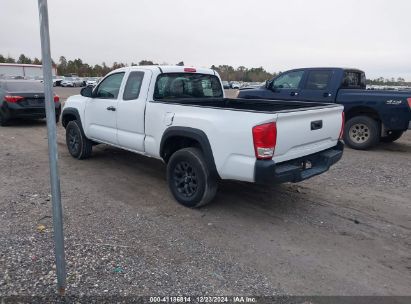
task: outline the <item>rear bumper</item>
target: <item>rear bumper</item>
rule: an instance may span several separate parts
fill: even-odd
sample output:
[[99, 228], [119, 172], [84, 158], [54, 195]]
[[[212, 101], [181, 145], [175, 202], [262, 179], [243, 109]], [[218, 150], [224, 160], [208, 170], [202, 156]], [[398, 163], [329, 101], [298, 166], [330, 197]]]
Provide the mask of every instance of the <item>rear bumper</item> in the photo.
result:
[[[42, 118], [46, 117], [45, 106], [41, 107], [37, 106], [38, 107], [21, 106], [17, 104], [13, 104], [9, 103], [1, 109], [2, 114], [6, 119], [19, 118]], [[61, 110], [61, 105], [58, 101], [58, 103], [55, 103], [55, 107], [56, 115], [60, 116]]]
[[[254, 179], [256, 183], [267, 184], [274, 184], [287, 182], [291, 182], [295, 183], [307, 179], [325, 172], [334, 164], [340, 160], [343, 153], [344, 145], [340, 140], [335, 147], [319, 152], [296, 159], [277, 164], [273, 161], [259, 160], [256, 161], [254, 172]], [[310, 168], [304, 168], [308, 162], [312, 164]]]

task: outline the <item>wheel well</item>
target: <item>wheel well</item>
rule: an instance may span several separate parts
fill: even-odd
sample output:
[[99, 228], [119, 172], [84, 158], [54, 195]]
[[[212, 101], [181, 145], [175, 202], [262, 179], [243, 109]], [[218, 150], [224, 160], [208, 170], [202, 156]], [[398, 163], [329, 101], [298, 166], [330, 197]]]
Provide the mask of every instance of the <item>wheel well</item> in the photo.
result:
[[362, 106], [358, 106], [360, 107], [355, 107], [346, 112], [345, 113], [345, 120], [347, 121], [352, 118], [356, 116], [363, 115], [368, 116], [378, 121], [380, 121], [381, 120], [379, 115], [378, 112], [371, 108]]
[[195, 139], [189, 137], [181, 136], [173, 136], [168, 138], [167, 138], [163, 145], [163, 148], [161, 152], [161, 156], [166, 163], [167, 163], [170, 158], [172, 154], [181, 149], [190, 147], [194, 147], [199, 149], [204, 153], [200, 143]]
[[66, 127], [69, 122], [77, 119], [76, 115], [69, 113], [67, 114], [63, 114], [62, 119], [62, 123], [63, 127]]

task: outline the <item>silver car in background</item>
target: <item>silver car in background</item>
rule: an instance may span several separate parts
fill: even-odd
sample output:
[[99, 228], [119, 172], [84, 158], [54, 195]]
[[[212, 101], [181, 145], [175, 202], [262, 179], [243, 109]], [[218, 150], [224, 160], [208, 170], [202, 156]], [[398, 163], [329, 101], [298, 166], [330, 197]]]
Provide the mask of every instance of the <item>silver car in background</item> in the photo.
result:
[[71, 77], [65, 77], [65, 79], [61, 81], [61, 86], [64, 87], [79, 87], [83, 86], [83, 80], [79, 79], [81, 78]]

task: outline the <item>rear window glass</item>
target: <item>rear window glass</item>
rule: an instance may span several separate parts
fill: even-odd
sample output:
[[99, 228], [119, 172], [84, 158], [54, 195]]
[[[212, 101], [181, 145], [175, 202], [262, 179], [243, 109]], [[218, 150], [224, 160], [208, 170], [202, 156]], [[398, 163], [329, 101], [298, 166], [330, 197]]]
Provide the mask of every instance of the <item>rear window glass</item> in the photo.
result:
[[329, 84], [329, 82], [331, 78], [331, 72], [329, 71], [310, 71], [308, 77], [307, 82], [305, 88], [309, 90], [322, 90], [327, 88]]
[[14, 81], [10, 82], [7, 82], [5, 87], [7, 87], [5, 89], [10, 92], [44, 92], [44, 87], [43, 83], [35, 81]]
[[219, 79], [213, 75], [200, 74], [182, 73], [169, 73], [165, 74], [162, 74], [158, 76], [155, 87], [154, 100], [192, 98], [219, 98], [224, 97]]
[[365, 73], [357, 71], [346, 71], [344, 75], [343, 83], [342, 84], [342, 88], [359, 88], [364, 89], [366, 86], [366, 82]]

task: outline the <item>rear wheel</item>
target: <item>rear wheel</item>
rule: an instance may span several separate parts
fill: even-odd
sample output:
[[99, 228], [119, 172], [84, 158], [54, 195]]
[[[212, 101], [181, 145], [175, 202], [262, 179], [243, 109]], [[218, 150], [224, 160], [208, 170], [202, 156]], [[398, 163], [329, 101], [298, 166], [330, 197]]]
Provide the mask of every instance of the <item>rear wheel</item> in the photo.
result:
[[393, 142], [397, 140], [401, 137], [404, 132], [405, 131], [396, 130], [394, 131], [388, 131], [386, 136], [381, 137], [380, 140], [382, 142], [388, 143]]
[[167, 179], [169, 187], [175, 199], [181, 204], [187, 207], [196, 208], [208, 204], [215, 197], [217, 189], [217, 179], [211, 173], [207, 165], [202, 152], [196, 148], [184, 148], [174, 153], [169, 160], [167, 168]]
[[68, 123], [66, 127], [66, 142], [69, 152], [74, 158], [81, 159], [85, 159], [91, 156], [92, 148], [92, 142], [87, 138], [85, 136], [81, 130], [80, 124], [77, 120], [73, 120]]
[[380, 134], [378, 122], [372, 118], [367, 116], [355, 116], [347, 121], [345, 125], [344, 132], [344, 142], [350, 147], [354, 149], [361, 150], [365, 150], [370, 148], [375, 145], [379, 142]]

